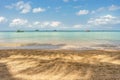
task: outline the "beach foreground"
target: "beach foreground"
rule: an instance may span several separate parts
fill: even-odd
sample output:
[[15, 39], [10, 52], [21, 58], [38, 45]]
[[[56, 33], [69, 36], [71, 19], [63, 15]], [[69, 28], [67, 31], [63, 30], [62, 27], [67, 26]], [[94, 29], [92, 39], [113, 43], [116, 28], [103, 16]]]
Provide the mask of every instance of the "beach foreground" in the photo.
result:
[[97, 50], [85, 51], [80, 51], [62, 50], [0, 50], [0, 80], [120, 80], [120, 51], [101, 51]]

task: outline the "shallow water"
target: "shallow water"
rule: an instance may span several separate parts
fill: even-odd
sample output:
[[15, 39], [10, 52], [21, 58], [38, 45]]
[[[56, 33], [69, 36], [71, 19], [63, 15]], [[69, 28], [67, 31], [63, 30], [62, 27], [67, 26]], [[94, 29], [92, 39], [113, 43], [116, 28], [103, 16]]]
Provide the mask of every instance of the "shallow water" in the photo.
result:
[[73, 31], [75, 32], [18, 32], [20, 33], [14, 32], [0, 32], [0, 49], [5, 49], [16, 48], [27, 49], [25, 48], [30, 49], [77, 49], [81, 50], [85, 49], [89, 50], [87, 49], [115, 49], [120, 50], [120, 33], [119, 31], [115, 32], [116, 31], [110, 32], [82, 32], [76, 31], [78, 32]]

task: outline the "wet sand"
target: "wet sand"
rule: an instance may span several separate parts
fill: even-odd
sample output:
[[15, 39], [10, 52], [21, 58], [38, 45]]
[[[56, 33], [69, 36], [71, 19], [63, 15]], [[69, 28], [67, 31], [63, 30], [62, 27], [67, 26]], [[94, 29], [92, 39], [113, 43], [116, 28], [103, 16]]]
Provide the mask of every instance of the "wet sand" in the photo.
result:
[[0, 80], [120, 80], [120, 51], [111, 51], [93, 50], [80, 51], [66, 50], [0, 50]]

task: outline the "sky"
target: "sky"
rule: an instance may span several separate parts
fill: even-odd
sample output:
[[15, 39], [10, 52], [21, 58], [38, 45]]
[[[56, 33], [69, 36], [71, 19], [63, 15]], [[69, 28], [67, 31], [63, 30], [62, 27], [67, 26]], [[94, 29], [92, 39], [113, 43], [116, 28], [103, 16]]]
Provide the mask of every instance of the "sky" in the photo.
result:
[[120, 30], [120, 0], [0, 0], [0, 30], [19, 30], [17, 29], [24, 30], [33, 30], [37, 29], [42, 30], [55, 30], [53, 29], [62, 30]]

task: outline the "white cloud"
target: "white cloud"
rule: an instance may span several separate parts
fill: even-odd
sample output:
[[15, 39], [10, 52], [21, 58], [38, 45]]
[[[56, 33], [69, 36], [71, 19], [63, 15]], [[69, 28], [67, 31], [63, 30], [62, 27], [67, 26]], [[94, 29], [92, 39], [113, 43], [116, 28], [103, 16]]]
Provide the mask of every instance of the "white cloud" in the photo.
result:
[[46, 21], [42, 22], [37, 21], [33, 23], [33, 27], [35, 25], [37, 27], [41, 27], [42, 28], [46, 27], [50, 27], [50, 22]]
[[99, 25], [103, 25], [116, 24], [120, 24], [120, 19], [117, 18], [111, 15], [104, 15], [106, 16], [102, 16], [98, 18], [91, 18], [88, 22], [89, 25], [93, 25], [98, 26]]
[[87, 15], [89, 12], [89, 10], [80, 10], [80, 11], [76, 13], [76, 14], [80, 16], [81, 15]]
[[10, 24], [9, 22], [9, 26], [12, 27], [35, 27], [46, 28], [49, 27], [47, 28], [57, 27], [61, 25], [62, 23], [59, 21], [42, 21], [44, 22], [36, 21], [30, 22], [26, 19], [15, 18], [17, 19], [13, 19], [11, 22]]
[[25, 14], [26, 13], [30, 12], [31, 8], [30, 4], [28, 2], [26, 3], [22, 1], [20, 1], [15, 4], [15, 5], [18, 10], [21, 10], [21, 13]]
[[7, 20], [5, 17], [1, 16], [0, 17], [0, 23], [6, 22]]
[[20, 13], [25, 14], [31, 11], [31, 6], [29, 2], [26, 2], [26, 3], [23, 1], [18, 1], [17, 3], [5, 6], [6, 8], [11, 9], [15, 7], [16, 9], [20, 11]]
[[57, 27], [60, 26], [61, 22], [57, 21], [52, 21], [50, 25], [53, 27]]
[[77, 28], [83, 28], [85, 26], [81, 24], [77, 24], [72, 27]]
[[46, 21], [44, 22], [36, 21], [34, 22], [33, 23], [33, 27], [41, 27], [42, 28], [50, 26], [50, 22]]
[[111, 28], [111, 26], [114, 27], [112, 26], [116, 27], [114, 25], [120, 24], [120, 18], [118, 17], [113, 16], [108, 14], [109, 15], [101, 16], [96, 18], [92, 18], [88, 20], [85, 24], [81, 24], [77, 23], [79, 24], [75, 24], [74, 23], [73, 28], [78, 28], [79, 30], [79, 28], [83, 29], [87, 29], [96, 28], [97, 30], [98, 27], [101, 28], [103, 27], [109, 29], [107, 28]]
[[44, 28], [45, 27], [57, 27], [61, 25], [61, 22], [57, 21], [47, 21], [41, 22], [37, 21], [33, 23], [33, 25]]
[[50, 26], [51, 22], [47, 21], [43, 22], [41, 24], [42, 27], [46, 27]]
[[113, 11], [120, 10], [120, 6], [114, 5], [110, 5], [112, 6], [105, 7], [101, 7], [95, 10], [92, 10], [91, 13], [93, 14], [98, 13], [104, 11]]
[[120, 6], [112, 5], [108, 8], [111, 12], [112, 11], [119, 10], [120, 8]]
[[37, 21], [32, 24], [34, 25], [40, 25], [42, 24], [38, 21]]
[[33, 13], [37, 13], [44, 12], [46, 10], [43, 8], [38, 7], [40, 8], [35, 8], [33, 9]]
[[29, 20], [17, 18], [15, 20], [14, 18], [10, 24], [10, 26], [23, 26], [27, 25], [28, 21]]

